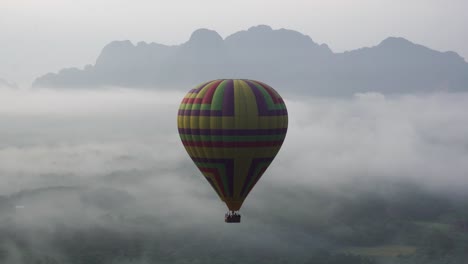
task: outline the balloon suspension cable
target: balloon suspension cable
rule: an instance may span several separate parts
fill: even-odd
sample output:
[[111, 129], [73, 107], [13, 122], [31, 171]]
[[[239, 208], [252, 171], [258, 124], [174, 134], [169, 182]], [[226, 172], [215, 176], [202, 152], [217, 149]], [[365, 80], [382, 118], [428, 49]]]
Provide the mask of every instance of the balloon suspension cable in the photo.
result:
[[228, 223], [240, 223], [241, 217], [241, 216], [238, 211], [228, 211], [225, 215], [225, 222]]

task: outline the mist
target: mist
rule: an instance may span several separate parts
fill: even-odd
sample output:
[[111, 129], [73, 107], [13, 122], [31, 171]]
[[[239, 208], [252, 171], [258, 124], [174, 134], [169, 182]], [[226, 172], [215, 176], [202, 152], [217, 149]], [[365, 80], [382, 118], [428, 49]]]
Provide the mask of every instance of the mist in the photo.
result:
[[[53, 258], [64, 263], [79, 263], [66, 246], [81, 240], [102, 251], [115, 249], [102, 249], [102, 239], [109, 239], [133, 252], [115, 259], [102, 259], [99, 263], [146, 263], [154, 253], [172, 263], [177, 263], [177, 256], [181, 255], [201, 261], [224, 259], [235, 251], [244, 261], [255, 252], [257, 257], [274, 263], [282, 261], [304, 261], [312, 248], [335, 247], [348, 242], [335, 242], [337, 234], [343, 235], [344, 230], [328, 225], [332, 216], [343, 216], [346, 208], [351, 208], [363, 199], [379, 197], [392, 203], [387, 209], [396, 208], [394, 201], [403, 194], [436, 201], [431, 207], [441, 208], [466, 195], [468, 163], [468, 114], [465, 110], [468, 100], [467, 93], [387, 96], [376, 93], [356, 94], [351, 98], [285, 97], [290, 119], [288, 133], [280, 153], [247, 199], [242, 209], [243, 223], [239, 225], [226, 225], [223, 221], [225, 207], [187, 155], [177, 134], [176, 114], [184, 93], [110, 88], [103, 90], [67, 90], [49, 89], [0, 91], [0, 198], [1, 257], [8, 263], [33, 263], [36, 259]], [[340, 199], [348, 202], [343, 206]]]

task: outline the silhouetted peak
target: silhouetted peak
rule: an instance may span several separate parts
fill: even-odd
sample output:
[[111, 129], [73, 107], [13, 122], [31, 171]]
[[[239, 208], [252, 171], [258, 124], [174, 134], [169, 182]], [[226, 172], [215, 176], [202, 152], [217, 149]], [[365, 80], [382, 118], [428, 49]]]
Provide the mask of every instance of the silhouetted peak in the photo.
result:
[[273, 30], [270, 26], [266, 25], [256, 25], [258, 26], [253, 26], [248, 29], [249, 32], [256, 32], [254, 33], [262, 32], [266, 32], [273, 31]]
[[249, 28], [247, 31], [239, 31], [227, 37], [226, 37], [225, 41], [243, 41], [252, 42], [253, 40], [258, 41], [262, 40], [265, 41], [286, 42], [290, 42], [295, 43], [300, 42], [310, 44], [315, 44], [310, 37], [299, 32], [292, 30], [282, 28], [274, 30], [269, 26], [265, 25], [260, 25]]
[[[105, 65], [116, 65], [122, 58], [127, 57], [131, 57], [135, 50], [136, 46], [134, 46], [132, 42], [128, 40], [124, 40], [122, 41], [113, 41], [106, 45], [97, 59], [95, 65], [97, 68], [106, 67]], [[77, 69], [67, 69], [67, 72], [75, 71]]]
[[133, 48], [134, 46], [130, 40], [125, 40], [121, 41], [113, 41], [108, 44], [103, 48], [105, 49], [109, 49], [109, 48], [113, 49], [116, 48], [120, 49], [124, 48]]
[[463, 61], [461, 62], [466, 63], [465, 58], [461, 56], [457, 53], [453, 51], [447, 51], [443, 53], [445, 54], [445, 55], [453, 59], [455, 59], [459, 61]]
[[331, 53], [331, 50], [327, 44], [323, 43], [319, 45], [320, 47], [321, 48], [325, 50], [329, 50]]
[[203, 43], [222, 42], [223, 40], [222, 38], [216, 31], [203, 28], [201, 29], [195, 30], [192, 34], [188, 42], [193, 43]]
[[226, 45], [235, 49], [240, 49], [240, 47], [247, 50], [261, 50], [262, 53], [268, 52], [273, 53], [280, 51], [283, 53], [300, 55], [299, 54], [310, 54], [314, 53], [323, 55], [332, 53], [327, 45], [319, 45], [312, 40], [309, 36], [293, 30], [283, 28], [277, 29], [273, 29], [269, 26], [265, 25], [258, 25], [243, 31], [239, 31], [225, 38]]
[[389, 37], [385, 39], [377, 46], [382, 47], [402, 47], [407, 46], [407, 47], [411, 46], [415, 46], [415, 44], [404, 38], [400, 37]]

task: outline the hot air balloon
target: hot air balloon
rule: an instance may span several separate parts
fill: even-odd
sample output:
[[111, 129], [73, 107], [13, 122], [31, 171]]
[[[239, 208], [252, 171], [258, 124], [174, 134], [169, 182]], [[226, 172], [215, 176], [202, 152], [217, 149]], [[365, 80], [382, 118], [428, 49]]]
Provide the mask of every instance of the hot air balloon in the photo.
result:
[[178, 130], [184, 147], [193, 161], [218, 195], [226, 204], [229, 210], [225, 217], [225, 222], [240, 222], [240, 216], [238, 212], [247, 196], [276, 156], [281, 147], [286, 135], [288, 123], [287, 109], [282, 98], [273, 88], [259, 81], [242, 79], [220, 79], [207, 82], [189, 91], [182, 101], [178, 111]]

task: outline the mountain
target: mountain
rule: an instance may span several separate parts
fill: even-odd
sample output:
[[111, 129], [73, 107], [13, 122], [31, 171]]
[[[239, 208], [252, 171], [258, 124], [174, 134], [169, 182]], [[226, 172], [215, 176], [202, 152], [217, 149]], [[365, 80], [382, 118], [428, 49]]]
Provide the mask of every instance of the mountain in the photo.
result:
[[105, 46], [94, 65], [86, 65], [84, 69], [68, 68], [55, 73], [49, 73], [36, 79], [33, 86], [38, 87], [80, 87], [113, 86], [148, 88], [187, 89], [207, 80], [223, 78], [245, 78], [262, 80], [287, 92], [315, 95], [347, 96], [359, 92], [372, 91], [386, 93], [414, 93], [436, 91], [459, 91], [468, 90], [468, 63], [455, 52], [439, 52], [411, 42], [403, 38], [389, 37], [376, 46], [336, 54], [325, 44], [319, 45], [308, 36], [292, 30], [282, 29], [274, 30], [265, 24], [232, 34], [224, 39], [217, 32], [207, 29], [199, 29], [193, 32], [189, 40], [181, 45], [171, 46], [154, 43], [139, 42], [136, 46], [127, 40], [112, 42]]

